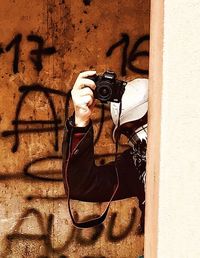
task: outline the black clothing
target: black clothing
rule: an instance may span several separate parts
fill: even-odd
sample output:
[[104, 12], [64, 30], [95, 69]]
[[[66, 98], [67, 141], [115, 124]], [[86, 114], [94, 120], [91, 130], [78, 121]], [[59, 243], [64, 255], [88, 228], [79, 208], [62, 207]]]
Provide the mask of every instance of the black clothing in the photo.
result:
[[[102, 202], [109, 201], [114, 190], [116, 182], [116, 175], [114, 161], [101, 166], [95, 165], [94, 155], [93, 132], [92, 122], [90, 123], [83, 137], [76, 147], [73, 151], [69, 150], [69, 143], [73, 138], [73, 134], [72, 130], [73, 124], [72, 120], [68, 120], [64, 132], [62, 153], [63, 155], [63, 178], [66, 192], [68, 191], [67, 184], [68, 179], [69, 191], [69, 198], [89, 202]], [[146, 162], [146, 142], [140, 142], [133, 148], [131, 148], [122, 153], [117, 160], [117, 165], [119, 177], [119, 187], [113, 200], [117, 200], [135, 196], [139, 198], [139, 206], [142, 212], [141, 225], [143, 232], [144, 228], [144, 215], [145, 205], [144, 203], [145, 199], [144, 178]], [[67, 165], [67, 158], [70, 155], [69, 161]]]

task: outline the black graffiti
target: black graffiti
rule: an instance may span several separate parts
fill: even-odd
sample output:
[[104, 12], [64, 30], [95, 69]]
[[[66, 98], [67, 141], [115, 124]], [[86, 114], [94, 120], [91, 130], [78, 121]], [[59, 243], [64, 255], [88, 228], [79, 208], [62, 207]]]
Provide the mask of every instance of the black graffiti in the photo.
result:
[[[39, 158], [33, 159], [29, 162], [25, 164], [22, 170], [17, 172], [13, 173], [10, 171], [7, 173], [0, 172], [0, 181], [5, 180], [5, 181], [14, 179], [17, 180], [23, 180], [29, 182], [30, 180], [39, 181], [37, 182], [42, 181], [47, 183], [50, 182], [62, 182], [62, 176], [61, 169], [36, 170], [32, 169], [35, 164], [42, 162], [51, 161], [60, 161], [60, 165], [62, 161], [62, 156], [56, 155], [50, 155], [52, 156], [47, 156]], [[52, 196], [34, 196], [30, 195], [25, 198], [30, 201], [36, 199], [57, 200], [61, 200], [65, 197], [59, 196], [56, 197]], [[101, 154], [95, 154], [95, 160], [99, 159], [101, 164], [104, 164], [107, 157], [112, 157], [114, 160], [115, 154], [116, 153], [103, 153]]]
[[4, 53], [4, 51], [2, 47], [0, 45], [0, 55]]
[[[81, 245], [86, 246], [90, 245], [95, 244], [95, 243], [101, 236], [103, 232], [105, 227], [104, 228], [104, 224], [100, 224], [100, 225], [93, 227], [92, 230], [93, 231], [90, 236], [89, 238], [84, 236], [84, 230], [82, 229], [77, 230], [76, 239], [77, 242]], [[88, 220], [95, 217], [94, 216], [93, 214], [92, 216], [88, 216], [83, 220]]]
[[[107, 258], [104, 256], [80, 256], [80, 258]], [[69, 256], [61, 255], [59, 255], [58, 258], [69, 258]], [[52, 258], [49, 256], [39, 256], [36, 258]], [[55, 255], [54, 258], [56, 258]]]
[[[20, 97], [19, 101], [16, 108], [15, 117], [12, 123], [14, 127], [14, 130], [2, 132], [2, 137], [6, 137], [14, 135], [15, 141], [14, 139], [14, 143], [12, 147], [12, 151], [13, 153], [17, 151], [19, 144], [19, 134], [22, 133], [44, 132], [48, 132], [53, 131], [55, 139], [54, 146], [55, 151], [58, 151], [58, 130], [64, 129], [63, 128], [63, 126], [59, 127], [60, 122], [61, 124], [61, 119], [57, 117], [55, 106], [52, 98], [50, 94], [54, 94], [66, 97], [66, 98], [70, 98], [70, 91], [66, 94], [65, 92], [58, 90], [48, 88], [43, 86], [39, 84], [33, 84], [31, 85], [24, 85], [20, 87], [19, 86], [19, 90], [22, 94]], [[32, 120], [29, 121], [20, 119], [21, 111], [22, 113], [22, 107], [24, 103], [27, 96], [33, 92], [39, 92], [43, 93], [48, 102], [53, 118], [52, 120], [36, 120], [32, 121]], [[47, 125], [51, 125], [50, 127], [46, 128], [35, 128], [19, 130], [19, 124], [24, 125], [28, 125], [26, 124], [32, 125], [36, 124]]]
[[51, 214], [48, 216], [47, 227], [47, 236], [45, 242], [45, 244], [47, 248], [47, 250], [52, 252], [53, 253], [63, 253], [67, 248], [72, 241], [73, 243], [73, 239], [76, 229], [75, 227], [71, 227], [71, 231], [68, 238], [64, 243], [62, 246], [55, 248], [53, 247], [51, 237], [53, 230], [54, 216], [55, 215]]
[[62, 177], [61, 170], [55, 170], [55, 169], [50, 171], [48, 168], [48, 170], [38, 171], [38, 170], [34, 173], [31, 168], [32, 166], [33, 168], [34, 164], [49, 160], [54, 161], [59, 160], [61, 163], [62, 157], [60, 156], [47, 156], [49, 157], [45, 157], [36, 159], [35, 160], [30, 162], [25, 165], [23, 171], [24, 175], [29, 177], [33, 179], [39, 179], [43, 181], [62, 181]]
[[[71, 98], [71, 89], [67, 92], [62, 91], [49, 88], [44, 86], [40, 84], [33, 84], [29, 85], [24, 85], [19, 87], [19, 91], [21, 94], [17, 106], [16, 105], [15, 118], [11, 122], [14, 128], [13, 130], [6, 130], [1, 133], [2, 137], [6, 138], [9, 137], [14, 136], [14, 142], [11, 150], [14, 154], [18, 150], [19, 144], [19, 135], [22, 134], [39, 133], [54, 132], [54, 150], [57, 151], [59, 150], [58, 141], [58, 134], [59, 130], [63, 130], [64, 126], [61, 118], [57, 116], [55, 105], [53, 99], [51, 95], [55, 95], [60, 96], [65, 98], [65, 115], [64, 122], [69, 116], [69, 105]], [[49, 105], [52, 116], [52, 119], [46, 120], [26, 120], [20, 119], [22, 111], [22, 107], [24, 106], [26, 98], [33, 92], [39, 92], [43, 94], [47, 101]], [[94, 143], [97, 143], [102, 133], [103, 125], [105, 121], [109, 120], [109, 116], [105, 117], [105, 112], [106, 108], [105, 108], [104, 104], [99, 104], [96, 106], [100, 111], [100, 117], [93, 120], [93, 124], [99, 124], [97, 133], [95, 136]], [[27, 128], [23, 129], [18, 126], [27, 125], [37, 125], [41, 125], [41, 128]], [[42, 127], [45, 126], [49, 125], [49, 127]], [[32, 111], [35, 112], [35, 110]]]
[[[56, 53], [56, 50], [54, 46], [45, 48], [44, 45], [45, 44], [44, 39], [40, 36], [35, 34], [31, 34], [27, 36], [27, 40], [30, 42], [34, 42], [37, 43], [38, 47], [38, 48], [31, 50], [30, 55], [30, 59], [34, 65], [35, 69], [39, 72], [43, 69], [43, 61], [42, 57], [44, 56], [48, 56], [52, 55]], [[21, 33], [16, 34], [9, 44], [5, 47], [5, 52], [4, 50], [1, 46], [0, 49], [0, 55], [6, 52], [9, 52], [13, 47], [14, 49], [14, 55], [12, 69], [14, 74], [18, 73], [19, 71], [19, 65], [21, 48], [20, 47], [22, 39], [22, 37], [23, 37]]]
[[[32, 84], [34, 85], [22, 86], [18, 90], [22, 92], [22, 95], [17, 106], [15, 118], [12, 122], [14, 129], [13, 131], [4, 131], [2, 134], [3, 137], [6, 137], [14, 135], [16, 139], [12, 148], [12, 152], [16, 152], [18, 148], [19, 144], [19, 134], [24, 133], [47, 132], [54, 132], [55, 140], [54, 149], [58, 152], [58, 130], [62, 130], [64, 126], [59, 126], [61, 123], [61, 119], [57, 118], [53, 101], [50, 95], [51, 93], [60, 95], [66, 97], [65, 117], [68, 117], [68, 108], [70, 97], [70, 91], [67, 94], [61, 91], [50, 89], [38, 84]], [[39, 91], [45, 94], [50, 106], [53, 117], [53, 120], [49, 120], [25, 121], [19, 119], [20, 111], [26, 96], [33, 91]], [[148, 56], [148, 51], [138, 51], [139, 46], [145, 41], [149, 40], [149, 36], [146, 35], [137, 40], [132, 49], [130, 53], [129, 57], [127, 57], [127, 51], [129, 44], [129, 37], [126, 33], [122, 33], [122, 39], [110, 47], [106, 55], [109, 56], [113, 53], [114, 49], [124, 44], [121, 71], [121, 75], [126, 75], [126, 67], [130, 68], [129, 69], [138, 73], [147, 74], [149, 70], [144, 70], [134, 66], [133, 62], [140, 56]], [[38, 43], [38, 48], [31, 51], [30, 55], [33, 62], [37, 70], [40, 71], [42, 68], [42, 55], [48, 55], [52, 54], [56, 51], [54, 47], [44, 48], [44, 40], [39, 36], [31, 34], [27, 38], [28, 40]], [[14, 38], [8, 45], [5, 50], [8, 51], [14, 46], [15, 52], [14, 56], [13, 69], [15, 73], [18, 72], [19, 52], [19, 46], [22, 38], [22, 34], [17, 34]], [[101, 134], [104, 121], [104, 105], [101, 105], [101, 111], [100, 126], [97, 135], [95, 139], [95, 145], [99, 139]], [[50, 127], [41, 128], [19, 129], [19, 125], [25, 125], [25, 124], [29, 125], [33, 124], [50, 125], [54, 125]], [[2, 47], [1, 49], [2, 53], [3, 51]]]
[[[61, 255], [59, 255], [58, 258], [69, 258], [69, 256]], [[39, 258], [50, 258], [52, 257], [46, 256], [42, 256], [44, 255], [36, 257]], [[53, 257], [55, 258], [55, 256]]]
[[107, 258], [104, 256], [84, 256], [81, 258]]
[[[48, 256], [42, 255], [38, 257], [48, 257], [49, 254], [56, 254], [60, 257], [64, 257], [65, 253], [70, 245], [74, 243], [83, 246], [90, 246], [95, 244], [101, 237], [104, 231], [106, 234], [106, 238], [110, 242], [117, 242], [121, 241], [127, 237], [129, 233], [133, 232], [133, 228], [135, 224], [136, 208], [132, 208], [131, 216], [130, 220], [126, 228], [122, 229], [122, 232], [117, 236], [113, 234], [114, 228], [116, 224], [117, 213], [111, 213], [111, 217], [108, 220], [108, 226], [106, 227], [102, 224], [98, 226], [92, 228], [89, 235], [86, 229], [78, 229], [71, 225], [68, 231], [69, 232], [67, 236], [60, 245], [61, 246], [54, 247], [52, 238], [53, 234], [53, 229], [55, 221], [55, 215], [50, 213], [45, 221], [44, 217], [40, 211], [34, 208], [29, 208], [23, 212], [13, 229], [12, 233], [8, 234], [6, 238], [7, 239], [7, 243], [3, 257], [7, 257], [12, 250], [12, 242], [21, 240], [24, 241], [28, 240], [31, 241], [40, 242], [44, 246], [46, 255]], [[26, 223], [29, 222], [30, 224], [30, 218], [37, 222], [37, 228], [36, 226], [37, 233], [24, 233]], [[77, 213], [73, 213], [75, 217], [78, 221], [78, 217]], [[94, 257], [92, 256], [82, 256], [85, 257]], [[84, 220], [89, 218], [88, 215]]]
[[124, 45], [123, 49], [122, 50], [122, 56], [121, 71], [121, 75], [124, 76], [127, 74], [126, 68], [127, 70], [127, 68], [131, 70], [132, 72], [144, 75], [146, 75], [148, 74], [148, 70], [147, 69], [143, 69], [138, 67], [133, 64], [139, 57], [148, 57], [149, 55], [149, 51], [139, 51], [138, 49], [142, 44], [143, 42], [148, 41], [149, 41], [149, 35], [145, 35], [138, 39], [133, 46], [131, 51], [129, 55], [128, 54], [128, 49], [130, 41], [129, 35], [125, 33], [121, 33], [121, 37], [122, 37], [119, 41], [115, 43], [110, 47], [106, 53], [107, 58], [108, 57], [112, 55], [114, 50], [122, 45]]
[[[76, 229], [73, 227], [71, 228], [71, 232], [69, 235], [69, 237], [65, 242], [62, 247], [54, 248], [52, 244], [51, 238], [54, 219], [54, 215], [50, 213], [47, 219], [47, 231], [46, 229], [45, 222], [41, 214], [37, 209], [31, 208], [25, 211], [19, 219], [15, 226], [13, 231], [11, 234], [7, 235], [7, 246], [6, 251], [9, 252], [12, 250], [12, 242], [16, 240], [21, 240], [26, 241], [24, 240], [35, 241], [42, 241], [47, 253], [48, 252], [57, 253], [61, 253], [65, 250], [72, 240], [74, 233]], [[36, 219], [38, 227], [37, 232], [39, 229], [40, 233], [41, 234], [20, 233], [23, 225], [31, 216]]]
[[92, 0], [83, 0], [83, 2], [86, 6], [90, 5], [91, 1]]
[[128, 68], [132, 71], [136, 73], [141, 74], [148, 75], [148, 70], [139, 68], [134, 65], [133, 64], [136, 59], [140, 57], [149, 57], [149, 50], [147, 51], [138, 51], [138, 49], [143, 42], [148, 41], [149, 41], [150, 38], [149, 35], [144, 35], [136, 41], [129, 55], [128, 60]]
[[[38, 210], [32, 208], [27, 210], [21, 215], [21, 216], [15, 226], [12, 233], [7, 235], [7, 245], [3, 254], [2, 253], [3, 257], [7, 257], [12, 251], [12, 243], [16, 240], [27, 240], [27, 239], [31, 241], [39, 241], [43, 240], [44, 241], [46, 237], [45, 232], [45, 227], [44, 227], [42, 215]], [[20, 231], [20, 229], [28, 217], [30, 218], [30, 216], [32, 216], [36, 219], [38, 226], [38, 227], [41, 232], [41, 234], [25, 234], [19, 233]]]
[[[12, 123], [14, 130], [7, 130], [2, 132], [2, 137], [7, 137], [14, 136], [14, 143], [12, 147], [12, 153], [16, 152], [19, 146], [19, 135], [25, 133], [40, 133], [53, 132], [55, 137], [54, 146], [54, 150], [57, 151], [59, 150], [58, 143], [58, 131], [63, 130], [64, 126], [61, 119], [57, 116], [55, 106], [51, 94], [59, 95], [66, 98], [65, 107], [65, 120], [68, 116], [68, 109], [71, 96], [70, 90], [66, 93], [62, 91], [51, 89], [39, 84], [34, 84], [30, 85], [24, 85], [18, 88], [22, 94], [20, 98], [16, 108], [15, 117]], [[49, 104], [51, 111], [53, 119], [47, 120], [35, 120], [27, 121], [20, 118], [21, 110], [27, 96], [31, 93], [38, 91], [44, 94]], [[115, 43], [107, 52], [107, 56], [110, 56], [114, 50], [116, 48], [125, 43], [123, 50], [123, 54], [121, 71], [122, 75], [126, 74], [126, 68], [127, 66], [133, 71], [140, 73], [147, 73], [147, 70], [143, 70], [134, 66], [132, 62], [136, 60], [139, 56], [148, 56], [148, 51], [138, 51], [139, 46], [145, 41], [150, 39], [148, 35], [140, 38], [134, 45], [129, 57], [127, 57], [127, 51], [129, 43], [129, 36], [123, 32], [122, 38], [119, 42]], [[39, 36], [35, 35], [28, 35], [28, 40], [36, 42], [38, 45], [38, 49], [31, 50], [32, 60], [37, 67], [37, 69], [41, 69], [42, 65], [42, 55], [53, 53], [56, 50], [52, 48], [44, 48], [44, 43], [43, 39]], [[19, 46], [22, 36], [21, 34], [18, 34], [9, 44], [6, 48], [8, 52], [15, 45], [15, 49], [14, 68], [16, 72], [18, 69], [18, 60], [19, 56], [18, 54]], [[108, 119], [105, 116], [105, 107], [103, 104], [99, 104], [101, 109], [100, 122], [99, 119], [94, 120], [94, 123], [98, 122], [99, 126], [94, 142], [96, 144], [100, 138], [104, 123]], [[21, 125], [35, 125], [35, 124], [39, 125], [40, 123], [41, 127], [39, 128], [25, 128], [25, 129], [18, 127]], [[102, 159], [100, 164], [104, 164], [104, 159]], [[49, 127], [43, 126], [45, 125], [50, 125]]]
[[131, 212], [131, 218], [127, 227], [118, 235], [114, 235], [113, 230], [114, 232], [114, 227], [116, 222], [117, 214], [116, 212], [111, 214], [111, 216], [110, 225], [109, 225], [107, 237], [110, 242], [117, 242], [122, 240], [127, 237], [133, 228], [134, 224], [135, 224], [136, 212], [136, 208], [133, 208]]
[[56, 196], [43, 196], [39, 195], [41, 196], [35, 195], [29, 195], [24, 198], [28, 201], [33, 201], [38, 199], [43, 200], [54, 201], [52, 202], [57, 201], [66, 201], [67, 196], [66, 195]]
[[11, 48], [14, 47], [14, 54], [13, 67], [13, 71], [14, 73], [18, 73], [19, 72], [18, 69], [19, 59], [20, 43], [22, 39], [22, 34], [17, 34], [11, 42], [6, 46], [6, 50], [7, 52], [10, 51]]
[[32, 42], [36, 42], [38, 44], [38, 48], [37, 49], [31, 50], [30, 54], [30, 58], [33, 63], [34, 64], [36, 69], [38, 72], [42, 70], [43, 67], [42, 62], [42, 56], [45, 55], [51, 55], [55, 53], [56, 53], [56, 51], [55, 47], [52, 47], [44, 48], [44, 41], [42, 37], [37, 35], [28, 35], [27, 38], [28, 41]]
[[[39, 163], [40, 163], [48, 161], [60, 161], [60, 165], [62, 161], [62, 156], [56, 155], [50, 155], [52, 156], [47, 156], [39, 158], [34, 159], [24, 165], [23, 170], [23, 175], [32, 179], [32, 180], [36, 180], [50, 182], [55, 181], [59, 182], [63, 182], [62, 173], [61, 174], [61, 169], [55, 170], [57, 169], [50, 170], [49, 168], [46, 170], [39, 171], [37, 170], [34, 171], [33, 166]], [[105, 158], [110, 157], [114, 158], [115, 157], [115, 153], [104, 153], [100, 154], [95, 154], [94, 157], [95, 160], [100, 159], [101, 159], [101, 163], [103, 163], [105, 162]], [[29, 196], [29, 200], [33, 199], [33, 198], [37, 199], [38, 197], [34, 196], [36, 197]], [[3, 177], [0, 173], [0, 180], [4, 179], [3, 178]], [[49, 197], [48, 199], [52, 199], [54, 197]], [[101, 130], [101, 127], [99, 127], [99, 130]], [[8, 177], [5, 177], [5, 179], [8, 179]], [[45, 198], [46, 200], [48, 198], [46, 196]], [[56, 197], [56, 199], [59, 198], [61, 197]], [[118, 153], [121, 154], [121, 152]]]
[[121, 74], [122, 76], [126, 75], [127, 56], [127, 51], [129, 44], [129, 38], [128, 34], [124, 33], [121, 34], [122, 38], [123, 39], [121, 39], [116, 43], [111, 46], [106, 53], [106, 54], [107, 57], [111, 56], [114, 50], [121, 45], [124, 44], [124, 46], [122, 54], [122, 59], [121, 70]]
[[[104, 256], [80, 256], [80, 258], [107, 258]], [[69, 256], [61, 255], [59, 255], [58, 258], [69, 258]], [[49, 256], [39, 256], [36, 258], [52, 258]], [[55, 255], [54, 258], [56, 258]]]

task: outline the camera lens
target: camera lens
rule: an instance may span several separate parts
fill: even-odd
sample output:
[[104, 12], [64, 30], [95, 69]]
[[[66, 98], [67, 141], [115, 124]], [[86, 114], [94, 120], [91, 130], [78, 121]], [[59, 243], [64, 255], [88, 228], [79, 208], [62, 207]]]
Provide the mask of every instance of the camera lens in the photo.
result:
[[110, 88], [105, 87], [101, 87], [99, 91], [99, 94], [104, 97], [107, 97], [110, 93]]
[[112, 95], [112, 89], [110, 85], [110, 83], [105, 83], [105, 81], [101, 86], [100, 84], [98, 88], [97, 89], [97, 93], [98, 99], [105, 101], [110, 99]]

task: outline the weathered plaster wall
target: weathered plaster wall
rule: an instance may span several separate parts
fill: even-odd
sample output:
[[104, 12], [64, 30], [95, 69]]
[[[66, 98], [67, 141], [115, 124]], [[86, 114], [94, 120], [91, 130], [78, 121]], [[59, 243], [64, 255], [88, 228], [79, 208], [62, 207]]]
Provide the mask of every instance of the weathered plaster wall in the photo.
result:
[[[5, 1], [1, 0], [0, 19], [0, 155], [0, 257], [18, 258], [25, 257], [35, 258], [56, 257], [65, 257], [76, 258], [80, 257], [135, 258], [143, 253], [143, 237], [136, 233], [140, 215], [136, 198], [129, 199], [113, 203], [105, 223], [97, 228], [86, 230], [78, 230], [72, 227], [68, 214], [61, 173], [61, 150], [62, 132], [65, 115], [72, 112], [69, 92], [78, 73], [82, 70], [93, 68], [100, 72], [108, 68], [117, 72], [120, 78], [129, 79], [139, 77], [147, 77], [148, 63], [149, 0], [141, 1], [122, 0], [118, 1], [104, 1], [93, 0], [89, 1], [51, 0], [32, 1], [22, 0], [18, 1], [12, 0]], [[99, 162], [104, 162], [109, 159], [113, 158], [114, 146], [111, 138], [112, 130], [109, 113], [106, 107], [104, 123], [99, 123], [102, 115], [102, 107], [98, 104], [94, 113], [96, 138], [96, 153]], [[99, 212], [103, 209], [103, 204], [90, 204], [74, 202], [73, 206], [81, 218]], [[115, 48], [117, 41], [122, 43]]]

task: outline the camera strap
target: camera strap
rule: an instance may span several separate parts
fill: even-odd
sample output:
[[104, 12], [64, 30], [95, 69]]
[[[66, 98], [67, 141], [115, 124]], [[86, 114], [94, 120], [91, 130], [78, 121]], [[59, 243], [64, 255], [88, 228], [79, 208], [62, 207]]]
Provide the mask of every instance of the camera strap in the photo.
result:
[[[107, 215], [110, 205], [113, 200], [116, 193], [119, 187], [119, 175], [117, 166], [118, 148], [119, 137], [117, 137], [115, 145], [115, 162], [114, 162], [116, 177], [116, 182], [113, 193], [104, 210], [100, 216], [93, 218], [92, 219], [79, 222], [75, 220], [74, 216], [72, 213], [70, 202], [70, 191], [69, 187], [68, 180], [66, 180], [66, 185], [67, 189], [68, 197], [67, 197], [69, 214], [71, 218], [71, 220], [74, 226], [78, 228], [88, 228], [92, 227], [97, 226], [102, 223], [105, 219]], [[119, 109], [118, 124], [118, 128], [120, 125], [120, 117], [122, 108], [122, 104], [120, 101]], [[71, 149], [73, 134], [73, 130], [72, 128], [69, 143], [69, 151]], [[70, 151], [69, 152], [69, 153], [66, 164], [66, 168], [65, 171], [68, 171], [68, 167], [70, 159], [70, 155], [71, 155]]]

